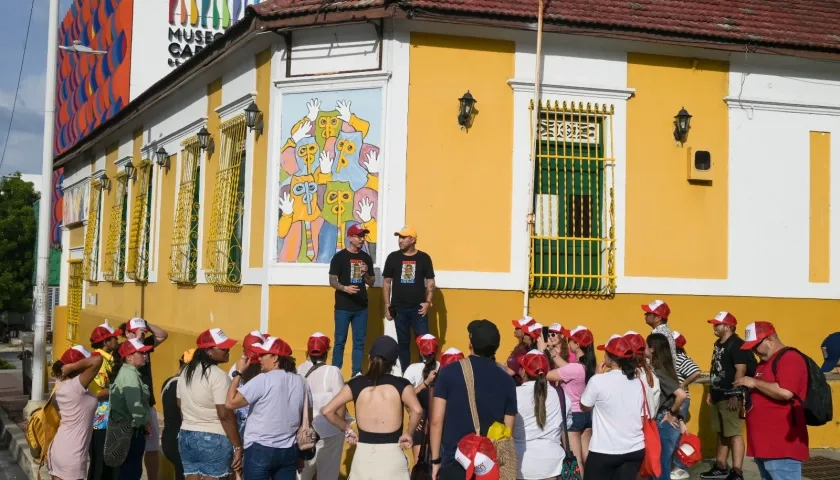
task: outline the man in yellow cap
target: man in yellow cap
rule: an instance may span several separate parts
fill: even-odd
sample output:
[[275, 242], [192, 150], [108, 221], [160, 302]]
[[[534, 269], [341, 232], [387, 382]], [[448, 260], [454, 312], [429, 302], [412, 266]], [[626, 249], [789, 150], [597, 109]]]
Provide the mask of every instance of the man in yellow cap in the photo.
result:
[[410, 365], [411, 329], [417, 337], [429, 333], [428, 320], [428, 311], [433, 305], [432, 301], [435, 288], [435, 276], [432, 260], [428, 254], [417, 249], [416, 244], [418, 236], [417, 232], [413, 227], [405, 226], [394, 235], [398, 237], [399, 250], [388, 254], [382, 273], [383, 279], [383, 293], [387, 320], [395, 321], [399, 351], [399, 360], [402, 371]]

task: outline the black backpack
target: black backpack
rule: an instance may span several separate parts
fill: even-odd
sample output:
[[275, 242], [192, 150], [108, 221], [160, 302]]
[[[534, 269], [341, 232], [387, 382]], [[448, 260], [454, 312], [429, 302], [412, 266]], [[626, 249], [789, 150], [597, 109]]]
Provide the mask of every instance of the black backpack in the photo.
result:
[[772, 364], [772, 371], [775, 378], [776, 375], [777, 365], [782, 356], [789, 350], [795, 352], [804, 359], [808, 372], [808, 385], [804, 402], [801, 398], [795, 397], [802, 405], [805, 413], [806, 424], [810, 426], [821, 426], [826, 424], [832, 420], [833, 416], [833, 412], [832, 393], [825, 376], [818, 365], [809, 357], [793, 347], [784, 347], [775, 357]]

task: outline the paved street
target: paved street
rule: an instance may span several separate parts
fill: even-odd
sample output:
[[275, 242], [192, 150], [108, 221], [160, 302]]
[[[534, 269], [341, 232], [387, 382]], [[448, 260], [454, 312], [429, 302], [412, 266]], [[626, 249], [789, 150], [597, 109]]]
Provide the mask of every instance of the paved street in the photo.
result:
[[0, 448], [0, 480], [23, 480], [28, 478], [13, 459], [9, 451], [5, 448]]

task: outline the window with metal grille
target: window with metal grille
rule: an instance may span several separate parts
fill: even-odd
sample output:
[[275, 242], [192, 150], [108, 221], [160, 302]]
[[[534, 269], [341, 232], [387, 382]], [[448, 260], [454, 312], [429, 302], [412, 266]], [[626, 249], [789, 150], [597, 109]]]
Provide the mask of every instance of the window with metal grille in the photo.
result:
[[68, 261], [69, 270], [68, 275], [67, 331], [66, 338], [73, 346], [79, 343], [78, 333], [80, 314], [82, 306], [83, 272], [84, 268], [82, 259], [73, 259]]
[[614, 189], [612, 146], [612, 126], [613, 106], [595, 104], [546, 102], [539, 106], [534, 179], [534, 223], [531, 236], [530, 290], [535, 293], [612, 294], [615, 290], [615, 264]]
[[137, 282], [144, 283], [148, 281], [149, 250], [149, 242], [151, 218], [153, 175], [152, 163], [148, 159], [144, 159], [140, 164], [136, 188], [135, 201], [133, 207], [127, 261], [126, 276]]
[[171, 252], [171, 259], [169, 277], [171, 281], [183, 285], [195, 285], [197, 277], [200, 198], [200, 150], [198, 140], [195, 136], [182, 142], [180, 172], [175, 221]]
[[244, 210], [245, 187], [244, 174], [246, 151], [246, 123], [244, 114], [224, 122], [220, 127], [221, 135], [221, 154], [219, 168], [216, 178], [209, 236], [206, 252], [208, 260], [208, 266], [205, 272], [207, 281], [217, 287], [237, 287], [241, 284], [242, 260], [242, 222]]
[[85, 234], [84, 255], [84, 270], [83, 275], [85, 280], [89, 282], [98, 282], [100, 227], [101, 229], [100, 212], [102, 197], [102, 188], [100, 180], [91, 180], [90, 187], [88, 221]]
[[115, 186], [116, 193], [115, 202], [111, 210], [110, 221], [108, 235], [103, 263], [103, 276], [106, 281], [117, 283], [123, 282], [125, 278], [126, 222], [128, 198], [128, 175], [123, 171], [116, 177]]

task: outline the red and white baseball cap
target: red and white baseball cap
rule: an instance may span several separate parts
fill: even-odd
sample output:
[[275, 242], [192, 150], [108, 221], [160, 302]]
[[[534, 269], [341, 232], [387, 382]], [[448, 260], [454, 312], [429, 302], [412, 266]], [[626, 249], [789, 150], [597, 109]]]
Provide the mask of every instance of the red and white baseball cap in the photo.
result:
[[612, 335], [609, 339], [606, 344], [597, 346], [598, 351], [599, 350], [605, 351], [619, 358], [629, 358], [633, 357], [634, 351], [633, 347], [625, 337], [617, 335]]
[[559, 334], [568, 337], [569, 333], [569, 330], [563, 327], [560, 323], [554, 323], [549, 326], [549, 332]]
[[315, 332], [309, 338], [307, 344], [307, 351], [309, 355], [320, 356], [325, 354], [330, 347], [330, 338], [319, 332]]
[[250, 364], [255, 364], [259, 363], [259, 354], [254, 351], [253, 345], [265, 342], [266, 336], [260, 332], [255, 330], [246, 335], [243, 341], [243, 348]]
[[425, 357], [433, 355], [437, 353], [439, 347], [437, 338], [430, 334], [425, 334], [416, 338], [416, 343], [418, 347], [419, 352]]
[[525, 333], [535, 340], [541, 336], [542, 332], [543, 325], [539, 323], [533, 323], [528, 326]]
[[453, 347], [445, 351], [441, 356], [439, 361], [440, 363], [440, 369], [447, 365], [458, 361], [465, 358], [464, 354], [459, 350]]
[[105, 323], [102, 324], [97, 326], [92, 332], [90, 337], [91, 343], [96, 343], [103, 342], [111, 338], [115, 338], [119, 337], [123, 333], [121, 329], [116, 329]]
[[670, 313], [670, 309], [668, 305], [664, 301], [660, 300], [655, 300], [649, 304], [644, 304], [640, 306], [644, 312], [654, 314], [664, 319], [668, 319]]
[[568, 339], [572, 340], [579, 344], [581, 347], [586, 348], [594, 343], [594, 337], [591, 331], [587, 327], [579, 325], [572, 330], [567, 334]]
[[675, 345], [678, 348], [684, 348], [687, 342], [686, 338], [679, 332], [677, 331], [672, 331], [672, 338], [674, 339]]
[[701, 439], [696, 435], [687, 432], [682, 434], [676, 453], [677, 458], [686, 466], [690, 467], [702, 460]]
[[647, 344], [645, 338], [639, 333], [631, 330], [626, 332], [623, 337], [629, 344], [632, 349], [634, 354], [639, 355], [644, 354], [647, 348]]
[[369, 230], [364, 228], [360, 224], [355, 224], [348, 228], [347, 233], [347, 237], [363, 235], [367, 235], [371, 232]]
[[126, 358], [127, 356], [137, 352], [144, 353], [151, 351], [154, 348], [150, 345], [145, 345], [142, 340], [135, 338], [129, 339], [122, 343], [118, 351], [121, 358]]
[[136, 333], [140, 330], [144, 331], [144, 332], [148, 330], [147, 322], [143, 319], [138, 317], [135, 317], [126, 322], [126, 331]]
[[531, 350], [523, 356], [519, 358], [520, 365], [531, 378], [546, 374], [550, 367], [548, 361], [548, 359], [544, 353], [537, 350]]
[[517, 320], [512, 320], [513, 328], [517, 329], [527, 330], [525, 329], [537, 321], [531, 316], [525, 316]]
[[708, 323], [716, 325], [729, 325], [733, 327], [737, 327], [737, 321], [735, 317], [731, 313], [724, 311], [720, 311], [714, 318], [707, 321]]
[[776, 333], [776, 331], [772, 323], [765, 321], [759, 321], [748, 325], [746, 328], [745, 333], [744, 343], [740, 348], [744, 350], [750, 350], [759, 344], [764, 339]]
[[203, 348], [203, 349], [215, 347], [222, 349], [231, 349], [236, 343], [236, 341], [227, 337], [223, 331], [219, 328], [211, 328], [203, 332], [197, 337], [196, 344], [197, 348]]
[[62, 355], [59, 360], [63, 365], [69, 365], [98, 354], [93, 354], [89, 351], [82, 345], [77, 345], [66, 350]]
[[490, 439], [471, 433], [464, 437], [459, 441], [455, 455], [455, 459], [466, 471], [465, 479], [488, 480], [499, 480], [499, 468], [497, 460], [496, 450]]
[[262, 354], [271, 354], [286, 357], [291, 357], [292, 353], [292, 349], [286, 342], [279, 338], [270, 336], [266, 340], [264, 343], [254, 345], [253, 348], [258, 352]]

